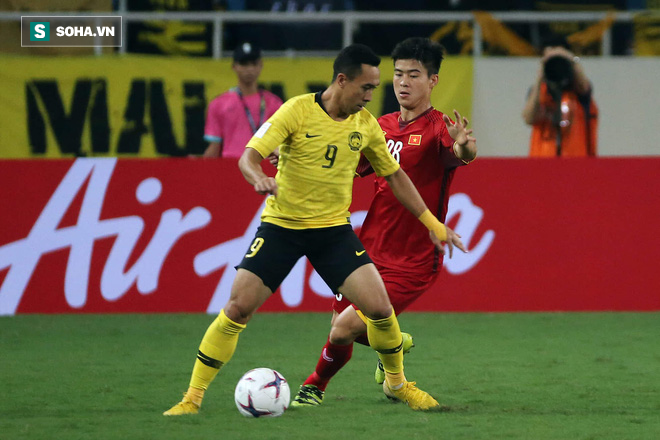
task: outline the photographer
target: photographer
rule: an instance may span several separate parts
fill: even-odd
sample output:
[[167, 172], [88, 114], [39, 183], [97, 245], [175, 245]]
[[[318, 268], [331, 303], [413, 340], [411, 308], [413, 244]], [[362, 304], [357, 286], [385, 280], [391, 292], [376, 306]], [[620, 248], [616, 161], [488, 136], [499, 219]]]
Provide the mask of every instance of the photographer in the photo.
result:
[[532, 126], [530, 149], [530, 157], [575, 156], [595, 156], [597, 151], [597, 131], [598, 109], [592, 97], [592, 88], [577, 57], [569, 50], [567, 41], [563, 38], [545, 45], [536, 83], [530, 90], [522, 115], [525, 122]]

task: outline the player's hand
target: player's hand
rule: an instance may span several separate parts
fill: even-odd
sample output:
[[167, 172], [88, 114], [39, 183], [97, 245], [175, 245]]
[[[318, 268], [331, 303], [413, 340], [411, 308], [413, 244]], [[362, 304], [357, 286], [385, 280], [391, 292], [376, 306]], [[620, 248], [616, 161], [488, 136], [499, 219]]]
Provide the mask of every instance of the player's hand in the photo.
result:
[[277, 166], [279, 162], [279, 148], [276, 148], [270, 155], [265, 158], [274, 166], [277, 167]]
[[467, 129], [469, 122], [466, 118], [461, 116], [457, 110], [454, 110], [454, 114], [457, 122], [454, 124], [448, 116], [443, 114], [443, 119], [446, 125], [449, 134], [460, 146], [464, 146], [471, 140], [477, 140], [469, 135], [474, 131], [471, 129]]
[[265, 177], [255, 182], [254, 187], [256, 192], [262, 195], [268, 194], [277, 195], [277, 191], [278, 185], [273, 177]]
[[447, 238], [446, 242], [443, 242], [431, 231], [430, 233], [430, 237], [432, 241], [441, 254], [445, 254], [444, 246], [443, 243], [447, 243], [449, 258], [452, 258], [453, 254], [453, 250], [454, 246], [456, 247], [465, 253], [468, 253], [461, 240], [460, 241], [461, 236], [445, 225], [447, 234]]

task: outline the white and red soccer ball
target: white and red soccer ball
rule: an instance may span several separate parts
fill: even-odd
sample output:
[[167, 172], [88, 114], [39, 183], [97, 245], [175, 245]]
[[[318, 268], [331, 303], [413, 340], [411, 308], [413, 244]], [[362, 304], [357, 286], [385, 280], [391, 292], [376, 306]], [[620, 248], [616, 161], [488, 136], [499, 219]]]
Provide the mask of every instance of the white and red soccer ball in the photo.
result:
[[235, 402], [238, 409], [241, 414], [246, 417], [277, 417], [283, 414], [289, 405], [290, 401], [290, 389], [288, 384], [284, 377], [278, 372], [269, 368], [257, 368], [249, 371], [244, 374], [239, 381], [235, 389]]

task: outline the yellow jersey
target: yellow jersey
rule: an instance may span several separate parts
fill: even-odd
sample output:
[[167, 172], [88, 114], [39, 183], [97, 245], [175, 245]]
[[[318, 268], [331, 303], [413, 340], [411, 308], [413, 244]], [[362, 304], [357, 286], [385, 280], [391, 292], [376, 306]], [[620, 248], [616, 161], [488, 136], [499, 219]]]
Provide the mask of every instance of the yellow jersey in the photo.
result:
[[342, 121], [334, 121], [324, 109], [320, 93], [297, 96], [287, 101], [259, 129], [245, 147], [257, 150], [264, 159], [279, 146], [279, 156], [278, 170], [275, 177], [278, 187], [278, 194], [269, 196], [261, 218], [265, 222], [291, 229], [301, 229], [331, 227], [350, 223], [348, 210], [352, 200], [352, 189], [355, 172], [361, 153], [365, 154], [378, 176], [388, 176], [399, 169], [399, 165], [389, 153], [383, 133], [375, 117], [364, 109]]

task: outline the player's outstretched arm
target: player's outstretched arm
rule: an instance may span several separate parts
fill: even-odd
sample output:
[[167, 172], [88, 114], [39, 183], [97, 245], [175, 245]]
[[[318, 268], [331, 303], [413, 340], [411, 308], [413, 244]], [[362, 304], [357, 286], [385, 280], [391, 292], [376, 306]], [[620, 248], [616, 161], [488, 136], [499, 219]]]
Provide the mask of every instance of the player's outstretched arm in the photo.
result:
[[263, 158], [257, 150], [247, 147], [239, 160], [239, 168], [245, 178], [250, 184], [254, 186], [256, 192], [260, 194], [270, 194], [277, 195], [277, 184], [274, 178], [267, 176], [263, 171], [261, 165]]
[[432, 214], [428, 208], [412, 182], [403, 169], [400, 168], [390, 176], [383, 176], [399, 201], [429, 229], [430, 233], [431, 239], [441, 253], [444, 253], [443, 241], [447, 243], [450, 259], [453, 252], [454, 245], [465, 253], [466, 251], [459, 235], [455, 233], [443, 224]]

